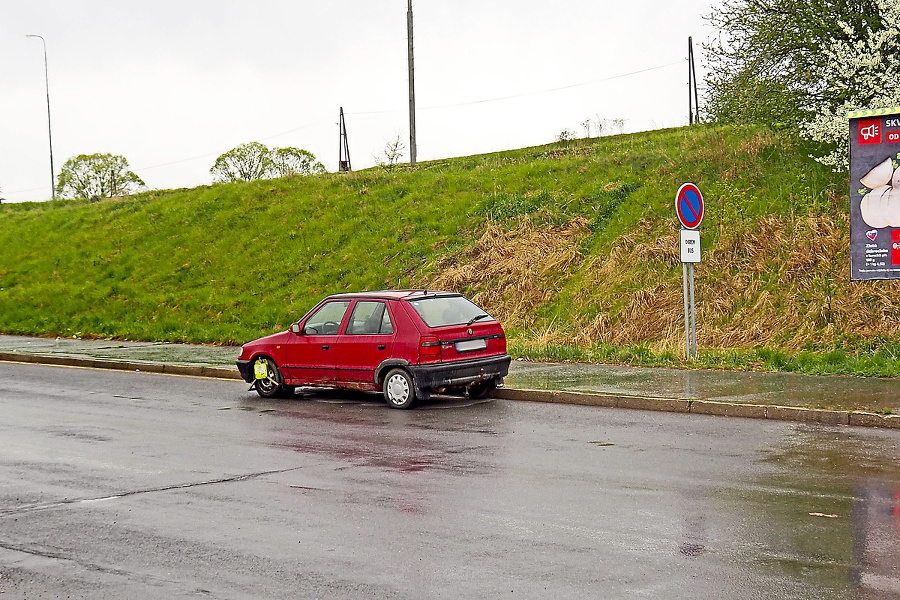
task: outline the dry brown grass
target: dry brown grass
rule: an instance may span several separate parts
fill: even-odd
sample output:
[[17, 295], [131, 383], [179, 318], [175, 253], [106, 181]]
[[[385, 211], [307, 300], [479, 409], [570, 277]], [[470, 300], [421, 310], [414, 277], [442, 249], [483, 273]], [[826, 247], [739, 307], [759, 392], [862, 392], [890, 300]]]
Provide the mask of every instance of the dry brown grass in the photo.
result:
[[[437, 274], [425, 283], [429, 286], [466, 292], [512, 328], [530, 332], [527, 343], [548, 344], [575, 343], [586, 346], [598, 342], [618, 345], [647, 344], [656, 350], [679, 349], [684, 345], [683, 294], [677, 225], [673, 219], [644, 218], [636, 228], [617, 239], [607, 255], [585, 258], [579, 250], [579, 241], [589, 234], [588, 222], [579, 218], [559, 227], [539, 227], [523, 222], [506, 231], [491, 222], [472, 249], [443, 259], [434, 270]], [[811, 217], [765, 217], [730, 231], [722, 231], [714, 248], [704, 243], [703, 263], [695, 267], [698, 334], [700, 347], [747, 348], [766, 345], [799, 350], [807, 346], [826, 347], [841, 339], [897, 338], [900, 333], [900, 282], [849, 282], [848, 221]], [[535, 318], [536, 308], [555, 299], [564, 287], [574, 300], [569, 322], [543, 322]]]
[[772, 132], [765, 131], [767, 132], [760, 132], [745, 140], [738, 146], [738, 151], [741, 153], [745, 153], [754, 156], [758, 155], [762, 148], [769, 147], [776, 143], [776, 139]]
[[437, 264], [436, 274], [424, 282], [428, 287], [469, 293], [475, 301], [512, 327], [533, 327], [535, 323], [534, 312], [537, 307], [551, 300], [557, 292], [559, 281], [576, 269], [584, 259], [578, 248], [578, 241], [590, 233], [587, 220], [579, 218], [560, 226], [536, 226], [528, 222], [522, 222], [509, 231], [492, 222], [488, 223], [484, 232], [472, 249], [459, 254], [446, 257]]
[[[900, 332], [900, 281], [856, 282], [849, 281], [848, 224], [845, 217], [838, 221], [812, 217], [790, 218], [766, 217], [740, 231], [722, 236], [715, 247], [704, 250], [704, 262], [696, 267], [698, 342], [705, 347], [740, 348], [771, 345], [798, 350], [808, 345], [826, 347], [842, 336], [865, 339], [875, 337], [896, 338]], [[616, 344], [649, 343], [655, 347], [678, 348], [683, 344], [683, 292], [681, 276], [670, 276], [636, 291], [620, 313], [605, 320], [606, 327], [588, 332], [588, 337]], [[650, 260], [671, 266], [677, 262], [677, 232], [673, 222], [654, 227], [652, 222], [643, 223], [650, 240], [639, 244], [623, 238], [604, 267], [609, 274], [636, 260]]]

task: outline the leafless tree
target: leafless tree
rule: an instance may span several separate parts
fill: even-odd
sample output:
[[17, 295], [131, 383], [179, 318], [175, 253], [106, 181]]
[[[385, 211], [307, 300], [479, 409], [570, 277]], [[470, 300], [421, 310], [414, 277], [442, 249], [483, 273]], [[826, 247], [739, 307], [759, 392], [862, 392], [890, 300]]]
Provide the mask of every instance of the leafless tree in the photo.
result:
[[557, 136], [556, 141], [562, 143], [567, 143], [576, 139], [576, 135], [571, 129], [565, 128], [559, 132]]
[[400, 159], [403, 155], [406, 148], [405, 144], [402, 140], [400, 134], [396, 134], [398, 135], [392, 140], [387, 141], [381, 154], [375, 158], [377, 165], [392, 170], [398, 163]]

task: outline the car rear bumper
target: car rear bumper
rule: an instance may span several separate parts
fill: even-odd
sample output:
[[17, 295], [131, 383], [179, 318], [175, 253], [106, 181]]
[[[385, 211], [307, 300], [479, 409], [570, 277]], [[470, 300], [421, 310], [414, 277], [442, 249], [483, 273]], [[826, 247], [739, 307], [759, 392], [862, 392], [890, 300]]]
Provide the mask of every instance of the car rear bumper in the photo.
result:
[[240, 374], [243, 379], [248, 383], [252, 383], [254, 380], [251, 371], [251, 366], [250, 368], [251, 361], [249, 360], [238, 359], [236, 363]]
[[431, 390], [447, 387], [458, 387], [489, 380], [495, 380], [499, 383], [502, 378], [508, 375], [511, 359], [507, 354], [503, 355], [449, 362], [421, 365], [412, 365], [408, 367], [415, 379], [416, 385], [420, 390]]

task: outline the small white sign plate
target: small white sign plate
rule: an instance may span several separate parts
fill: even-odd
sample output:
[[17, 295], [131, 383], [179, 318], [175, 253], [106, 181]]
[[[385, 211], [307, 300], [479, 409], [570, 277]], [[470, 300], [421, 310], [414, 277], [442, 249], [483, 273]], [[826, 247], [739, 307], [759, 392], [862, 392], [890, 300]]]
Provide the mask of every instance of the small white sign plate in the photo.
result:
[[699, 230], [693, 229], [680, 229], [680, 259], [682, 263], [701, 263], [701, 253], [700, 234]]

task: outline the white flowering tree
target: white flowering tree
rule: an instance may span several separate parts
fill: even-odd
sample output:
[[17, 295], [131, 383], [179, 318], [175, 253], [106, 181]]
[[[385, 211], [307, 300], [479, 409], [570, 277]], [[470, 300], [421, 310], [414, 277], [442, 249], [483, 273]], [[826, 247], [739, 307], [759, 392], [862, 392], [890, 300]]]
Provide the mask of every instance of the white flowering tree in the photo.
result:
[[838, 170], [847, 170], [849, 165], [847, 113], [856, 110], [900, 107], [900, 3], [896, 0], [875, 0], [881, 27], [874, 29], [868, 28], [862, 36], [854, 37], [854, 30], [845, 22], [839, 23], [847, 37], [833, 40], [823, 51], [826, 59], [821, 76], [825, 92], [820, 101], [812, 105], [812, 117], [800, 126], [804, 137], [826, 144], [832, 150], [817, 160]]
[[707, 19], [720, 31], [718, 41], [705, 45], [709, 74], [707, 78], [707, 114], [715, 121], [742, 123], [751, 122], [799, 130], [805, 138], [824, 144], [824, 150], [818, 160], [839, 170], [848, 168], [848, 111], [900, 107], [900, 0], [721, 0]]
[[832, 97], [821, 75], [830, 62], [825, 51], [833, 46], [834, 40], [862, 38], [869, 29], [880, 30], [879, 0], [718, 0], [707, 19], [718, 31], [718, 36], [704, 45], [707, 65], [706, 114], [716, 121], [736, 123], [757, 123], [794, 129], [806, 118], [804, 111], [823, 98]]

